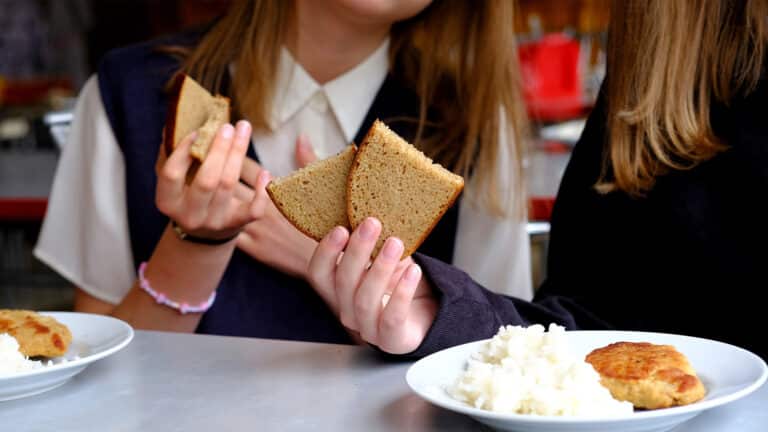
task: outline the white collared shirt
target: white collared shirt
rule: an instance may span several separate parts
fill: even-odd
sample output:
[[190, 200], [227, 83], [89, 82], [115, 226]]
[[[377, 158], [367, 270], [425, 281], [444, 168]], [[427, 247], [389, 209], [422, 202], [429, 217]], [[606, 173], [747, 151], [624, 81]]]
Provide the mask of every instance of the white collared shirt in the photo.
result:
[[[58, 165], [44, 223], [34, 252], [37, 257], [75, 285], [97, 298], [113, 304], [119, 303], [135, 281], [127, 215], [125, 163], [101, 101], [97, 79], [94, 75], [84, 86], [75, 108], [75, 119]], [[296, 170], [295, 147], [299, 133], [307, 134], [318, 158], [328, 157], [340, 151], [352, 141], [388, 72], [388, 40], [363, 62], [326, 84], [320, 85], [295, 61], [286, 49], [282, 49], [272, 112], [273, 133], [254, 132], [253, 144], [262, 165], [277, 177]], [[525, 299], [532, 298], [529, 243], [524, 221], [496, 218], [471, 203], [471, 199], [462, 199], [460, 206], [453, 264], [465, 271], [477, 281], [491, 290]], [[472, 188], [469, 181], [464, 198], [471, 196]]]
[[272, 114], [271, 125], [274, 132], [258, 131], [254, 134], [253, 142], [260, 161], [273, 175], [284, 176], [298, 168], [293, 150], [299, 133], [306, 133], [318, 158], [322, 159], [336, 154], [353, 141], [356, 133], [361, 126], [370, 107], [386, 77], [389, 65], [388, 58], [389, 40], [357, 66], [324, 85], [318, 84], [293, 58], [287, 49], [282, 49], [278, 69], [275, 98]]

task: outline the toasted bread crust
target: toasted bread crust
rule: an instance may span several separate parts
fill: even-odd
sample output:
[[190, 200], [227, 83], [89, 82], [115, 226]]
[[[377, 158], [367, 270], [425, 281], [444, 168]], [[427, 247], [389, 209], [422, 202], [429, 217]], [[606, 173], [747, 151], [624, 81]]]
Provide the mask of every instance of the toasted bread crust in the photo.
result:
[[179, 101], [181, 95], [181, 91], [185, 80], [185, 73], [177, 73], [174, 77], [169, 90], [170, 98], [168, 108], [166, 115], [166, 125], [163, 134], [163, 146], [165, 150], [166, 156], [170, 156], [174, 149], [175, 145], [174, 140]]
[[353, 213], [353, 205], [350, 198], [352, 193], [352, 179], [355, 172], [359, 167], [361, 163], [360, 159], [362, 154], [366, 151], [369, 140], [374, 133], [374, 129], [372, 126], [363, 138], [360, 144], [357, 148], [357, 152], [355, 156], [347, 178], [346, 191], [347, 200], [346, 201], [346, 210], [351, 230], [356, 229], [359, 224], [355, 224], [351, 216]]

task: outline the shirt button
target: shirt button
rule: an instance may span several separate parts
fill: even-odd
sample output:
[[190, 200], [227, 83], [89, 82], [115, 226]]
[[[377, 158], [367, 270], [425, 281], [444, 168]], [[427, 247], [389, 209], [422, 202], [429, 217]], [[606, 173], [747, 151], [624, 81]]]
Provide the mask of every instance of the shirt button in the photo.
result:
[[319, 91], [314, 94], [310, 100], [310, 107], [314, 110], [320, 113], [325, 113], [328, 109], [328, 102], [326, 97], [324, 93]]

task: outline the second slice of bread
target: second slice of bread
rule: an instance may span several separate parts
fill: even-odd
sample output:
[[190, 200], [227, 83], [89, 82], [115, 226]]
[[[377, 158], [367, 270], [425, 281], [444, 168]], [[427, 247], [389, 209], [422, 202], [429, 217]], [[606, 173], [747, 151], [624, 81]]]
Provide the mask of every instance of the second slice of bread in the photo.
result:
[[388, 128], [385, 124], [376, 120], [361, 144], [349, 173], [347, 195], [347, 211], [351, 227], [356, 228], [367, 216], [377, 217], [382, 223], [382, 233], [374, 251], [374, 257], [389, 236], [399, 237], [405, 245], [403, 256], [411, 255], [422, 243], [443, 215], [449, 209], [464, 187], [464, 179], [436, 163]]
[[267, 187], [268, 194], [282, 214], [298, 229], [318, 242], [337, 225], [349, 228], [346, 209], [347, 177], [354, 158], [356, 149], [354, 145], [350, 145], [338, 155], [315, 162], [285, 177], [273, 180]]

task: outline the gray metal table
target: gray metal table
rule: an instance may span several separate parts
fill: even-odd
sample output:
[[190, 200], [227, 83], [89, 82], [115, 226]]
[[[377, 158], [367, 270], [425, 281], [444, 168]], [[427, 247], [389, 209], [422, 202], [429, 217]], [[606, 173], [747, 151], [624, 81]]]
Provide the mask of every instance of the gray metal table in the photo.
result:
[[[409, 363], [384, 363], [369, 348], [359, 347], [239, 338], [138, 331], [130, 345], [112, 357], [98, 361], [63, 386], [43, 394], [13, 401], [0, 402], [0, 431], [198, 431], [221, 430], [287, 431], [403, 431], [490, 430], [467, 417], [434, 407], [409, 391], [404, 378]], [[764, 387], [746, 399], [705, 413], [678, 428], [676, 432], [740, 431], [768, 431], [768, 385]]]

